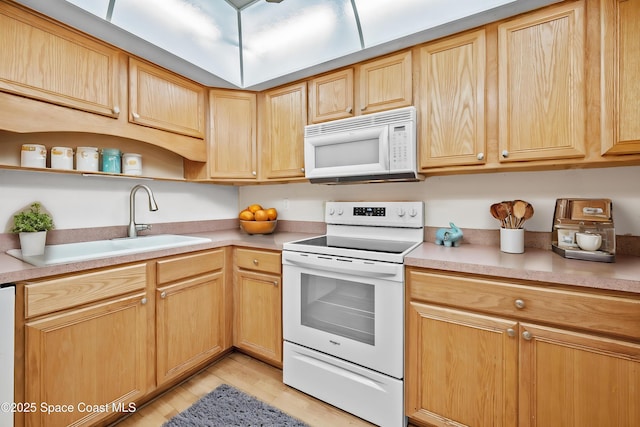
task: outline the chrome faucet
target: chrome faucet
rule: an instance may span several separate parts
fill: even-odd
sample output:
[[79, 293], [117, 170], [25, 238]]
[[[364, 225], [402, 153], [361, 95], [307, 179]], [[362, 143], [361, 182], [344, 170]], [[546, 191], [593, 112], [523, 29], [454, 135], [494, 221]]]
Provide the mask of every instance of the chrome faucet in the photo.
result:
[[133, 187], [130, 194], [130, 218], [128, 228], [128, 236], [131, 238], [137, 237], [137, 231], [147, 230], [151, 228], [151, 224], [135, 224], [135, 194], [138, 190], [142, 188], [147, 192], [149, 199], [149, 211], [157, 211], [158, 207], [152, 192], [148, 186], [140, 184]]

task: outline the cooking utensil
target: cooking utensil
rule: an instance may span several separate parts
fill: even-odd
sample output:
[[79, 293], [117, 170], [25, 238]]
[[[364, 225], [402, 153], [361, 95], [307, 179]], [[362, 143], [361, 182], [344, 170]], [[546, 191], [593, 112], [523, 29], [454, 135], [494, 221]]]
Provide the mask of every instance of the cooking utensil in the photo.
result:
[[525, 222], [533, 216], [534, 210], [531, 204], [523, 200], [516, 200], [512, 201], [504, 201], [490, 205], [490, 212], [493, 217], [500, 221], [501, 225], [501, 228], [514, 229], [522, 228]]
[[526, 207], [528, 204], [527, 202], [520, 200], [515, 200], [513, 203], [513, 217], [515, 218], [514, 223], [514, 228], [521, 228], [521, 225], [526, 212]]

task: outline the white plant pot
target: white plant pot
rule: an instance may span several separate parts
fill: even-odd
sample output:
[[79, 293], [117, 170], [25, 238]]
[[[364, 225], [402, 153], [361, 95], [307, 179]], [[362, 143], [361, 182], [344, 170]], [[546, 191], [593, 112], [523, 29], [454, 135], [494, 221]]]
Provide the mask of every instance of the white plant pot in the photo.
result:
[[46, 241], [47, 231], [42, 231], [40, 232], [23, 232], [19, 233], [19, 236], [22, 254], [24, 256], [36, 256], [44, 254], [45, 247]]

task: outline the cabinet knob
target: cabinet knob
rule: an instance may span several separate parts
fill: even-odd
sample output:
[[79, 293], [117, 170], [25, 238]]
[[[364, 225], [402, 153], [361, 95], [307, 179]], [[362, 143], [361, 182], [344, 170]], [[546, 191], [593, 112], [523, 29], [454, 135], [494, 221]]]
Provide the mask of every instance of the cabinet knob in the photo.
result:
[[258, 259], [254, 259], [253, 262], [253, 263], [256, 267], [259, 263]]
[[112, 109], [113, 114], [118, 115], [119, 115], [120, 111], [120, 108], [118, 106], [114, 106]]
[[503, 150], [501, 153], [501, 154], [503, 158], [507, 158], [509, 155], [509, 154], [508, 150]]
[[347, 107], [346, 112], [348, 113], [352, 113], [353, 109], [352, 107]]
[[365, 111], [367, 107], [368, 106], [361, 106], [361, 111]]
[[531, 332], [527, 331], [524, 331], [522, 334], [522, 338], [528, 341], [532, 339], [533, 336], [532, 336]]
[[137, 112], [132, 112], [132, 116], [134, 119], [138, 119], [140, 118], [139, 114], [135, 113]]
[[523, 309], [525, 307], [525, 303], [524, 301], [520, 299], [516, 299], [514, 303], [517, 309]]
[[252, 171], [252, 175], [255, 176], [257, 175], [257, 172], [256, 171]]
[[299, 170], [304, 173], [305, 172], [305, 168], [304, 167]]
[[508, 328], [506, 332], [509, 337], [515, 337], [516, 333], [514, 329], [512, 328]]
[[278, 287], [278, 281], [273, 281], [273, 283], [274, 287]]
[[477, 154], [477, 160], [483, 160], [484, 158], [484, 153], [481, 152]]
[[148, 301], [146, 297], [143, 297], [141, 300], [141, 304], [143, 305], [147, 304]]
[[162, 299], [166, 298], [166, 292], [164, 291], [162, 292], [161, 292], [160, 296]]

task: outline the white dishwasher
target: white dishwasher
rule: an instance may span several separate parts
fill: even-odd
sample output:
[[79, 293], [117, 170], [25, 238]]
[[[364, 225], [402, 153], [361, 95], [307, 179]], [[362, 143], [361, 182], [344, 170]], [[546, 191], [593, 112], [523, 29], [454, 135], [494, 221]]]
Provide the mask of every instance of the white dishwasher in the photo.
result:
[[11, 410], [14, 400], [14, 352], [15, 308], [15, 287], [12, 283], [7, 285], [0, 285], [0, 426], [13, 426], [13, 413]]

